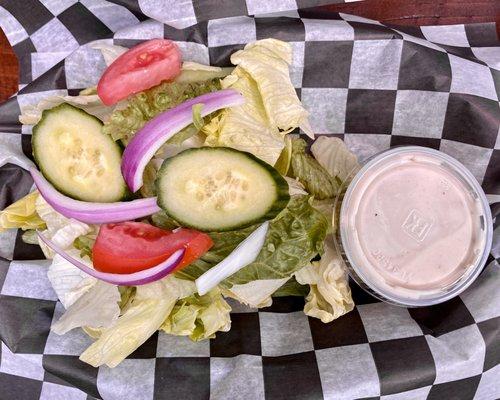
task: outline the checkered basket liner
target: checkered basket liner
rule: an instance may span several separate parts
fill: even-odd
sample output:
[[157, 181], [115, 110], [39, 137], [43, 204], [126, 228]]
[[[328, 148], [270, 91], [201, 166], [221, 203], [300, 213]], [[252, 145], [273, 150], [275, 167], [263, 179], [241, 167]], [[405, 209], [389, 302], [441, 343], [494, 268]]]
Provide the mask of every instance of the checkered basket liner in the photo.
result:
[[[293, 48], [292, 81], [305, 107], [312, 113], [311, 122], [316, 134], [340, 136], [361, 159], [392, 146], [410, 144], [436, 148], [456, 158], [471, 170], [488, 195], [494, 216], [500, 215], [500, 49], [493, 24], [414, 27], [393, 27], [359, 17], [329, 12], [326, 8], [308, 8], [332, 1], [294, 0], [178, 0], [41, 0], [0, 0], [0, 23], [21, 63], [20, 91], [0, 107], [0, 209], [29, 193], [33, 182], [25, 169], [31, 161], [30, 128], [19, 125], [18, 116], [23, 108], [51, 94], [76, 94], [80, 89], [95, 85], [105, 66], [101, 53], [88, 45], [96, 40], [128, 47], [149, 38], [165, 37], [177, 41], [186, 60], [227, 67], [230, 54], [252, 40], [273, 37], [289, 42]], [[215, 339], [199, 343], [161, 333], [155, 335], [116, 368], [94, 368], [77, 360], [91, 340], [79, 329], [60, 337], [50, 332], [50, 326], [64, 311], [46, 277], [48, 264], [38, 247], [23, 243], [20, 232], [7, 232], [0, 235], [0, 400], [77, 399], [269, 399], [500, 399], [500, 231], [497, 227], [490, 259], [478, 280], [460, 296], [441, 305], [414, 309], [398, 308], [376, 300], [352, 283], [353, 296], [357, 306], [352, 312], [327, 325], [303, 314], [303, 298], [277, 298], [269, 308], [254, 310], [232, 302], [232, 331], [217, 334]]]

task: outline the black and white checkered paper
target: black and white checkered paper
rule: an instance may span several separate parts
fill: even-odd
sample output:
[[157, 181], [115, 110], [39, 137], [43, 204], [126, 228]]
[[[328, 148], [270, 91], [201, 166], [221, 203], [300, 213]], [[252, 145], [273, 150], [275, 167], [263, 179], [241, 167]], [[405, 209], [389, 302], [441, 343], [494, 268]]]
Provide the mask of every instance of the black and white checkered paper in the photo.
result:
[[[329, 1], [296, 0], [178, 0], [80, 0], [0, 0], [0, 23], [21, 62], [20, 92], [0, 107], [0, 209], [27, 194], [33, 183], [25, 168], [31, 156], [30, 128], [19, 125], [18, 116], [23, 108], [51, 94], [75, 94], [80, 89], [96, 84], [105, 66], [101, 53], [87, 45], [93, 41], [130, 46], [147, 39], [162, 37], [176, 40], [186, 60], [221, 66], [229, 66], [229, 55], [252, 40], [273, 37], [289, 42], [293, 48], [292, 82], [310, 115], [315, 133], [341, 137], [361, 159], [391, 146], [407, 144], [427, 146], [444, 151], [464, 163], [481, 183], [490, 200], [494, 215], [500, 215], [500, 48], [493, 24], [396, 28], [354, 16], [308, 7]], [[217, 334], [215, 339], [198, 343], [161, 333], [154, 336], [116, 368], [94, 368], [77, 360], [91, 340], [79, 329], [60, 337], [50, 332], [50, 325], [64, 312], [46, 277], [48, 263], [37, 246], [23, 244], [20, 232], [0, 233], [0, 400], [133, 399], [357, 399], [500, 399], [500, 231], [497, 227], [490, 260], [478, 280], [459, 297], [441, 305], [416, 309], [399, 308], [377, 301], [353, 284], [355, 310], [328, 325], [303, 315], [303, 298], [277, 298], [271, 307], [256, 311], [233, 304], [232, 331]]]

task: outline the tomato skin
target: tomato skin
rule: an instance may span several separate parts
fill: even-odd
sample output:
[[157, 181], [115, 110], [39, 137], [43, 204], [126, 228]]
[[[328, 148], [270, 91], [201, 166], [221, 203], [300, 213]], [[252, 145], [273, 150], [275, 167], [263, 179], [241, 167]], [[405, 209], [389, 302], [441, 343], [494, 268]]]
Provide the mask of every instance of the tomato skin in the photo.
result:
[[180, 74], [181, 64], [181, 53], [177, 45], [173, 41], [162, 39], [153, 39], [133, 47], [119, 57], [107, 68], [99, 81], [97, 88], [98, 95], [105, 105], [112, 105], [132, 94], [137, 93], [157, 85], [165, 80], [171, 80]]
[[176, 270], [188, 265], [205, 253], [213, 244], [211, 238], [206, 234], [190, 229], [180, 228], [174, 231], [167, 231], [145, 223], [135, 222], [124, 222], [120, 223], [102, 225], [92, 250], [92, 258], [95, 269], [104, 272], [126, 274], [140, 271], [154, 266], [164, 261], [177, 250], [184, 247], [186, 250], [183, 258]]

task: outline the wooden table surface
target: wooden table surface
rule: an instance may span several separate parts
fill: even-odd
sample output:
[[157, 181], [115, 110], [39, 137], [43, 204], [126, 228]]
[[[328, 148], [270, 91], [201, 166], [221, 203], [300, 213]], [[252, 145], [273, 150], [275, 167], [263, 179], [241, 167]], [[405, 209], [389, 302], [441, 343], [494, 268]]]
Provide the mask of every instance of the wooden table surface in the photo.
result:
[[[329, 10], [353, 14], [392, 24], [407, 25], [439, 25], [486, 22], [497, 22], [497, 33], [500, 37], [500, 0], [366, 0], [360, 2], [348, 3], [326, 6]], [[3, 32], [0, 29], [0, 103], [16, 92], [18, 84], [18, 61]]]

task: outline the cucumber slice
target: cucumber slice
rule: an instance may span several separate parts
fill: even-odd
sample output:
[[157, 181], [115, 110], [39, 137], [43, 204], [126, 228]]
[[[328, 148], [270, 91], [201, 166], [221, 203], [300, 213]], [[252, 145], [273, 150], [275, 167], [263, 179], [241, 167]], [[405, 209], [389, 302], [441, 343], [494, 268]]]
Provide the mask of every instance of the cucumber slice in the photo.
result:
[[75, 199], [92, 202], [112, 202], [121, 200], [128, 192], [120, 170], [122, 149], [109, 136], [102, 133], [102, 122], [97, 118], [74, 106], [64, 103], [49, 110], [43, 111], [41, 120], [33, 129], [32, 141], [33, 153], [36, 162], [43, 175], [61, 192]]
[[287, 205], [290, 198], [286, 180], [271, 166], [251, 154], [226, 147], [203, 147], [185, 150], [177, 155], [164, 161], [158, 173], [156, 184], [159, 205], [169, 215], [182, 225], [191, 227], [204, 231], [225, 231], [241, 228], [272, 219]]

